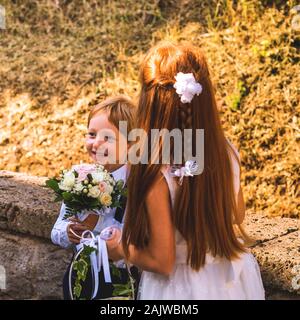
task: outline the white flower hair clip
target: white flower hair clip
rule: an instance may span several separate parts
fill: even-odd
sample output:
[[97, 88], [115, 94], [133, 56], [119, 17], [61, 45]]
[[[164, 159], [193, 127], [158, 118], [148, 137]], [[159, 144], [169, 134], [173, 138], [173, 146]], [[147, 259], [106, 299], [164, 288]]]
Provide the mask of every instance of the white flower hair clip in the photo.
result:
[[188, 176], [194, 176], [198, 169], [198, 165], [196, 161], [188, 160], [185, 162], [185, 166], [182, 167], [177, 169], [171, 169], [171, 174], [172, 176], [176, 176], [180, 178], [179, 180], [179, 184], [182, 185], [183, 177]]
[[191, 73], [185, 73], [179, 72], [175, 77], [176, 81], [173, 87], [176, 89], [176, 93], [180, 96], [182, 104], [183, 103], [190, 103], [196, 93], [197, 97], [202, 91], [202, 86], [200, 83], [196, 82], [194, 75]]

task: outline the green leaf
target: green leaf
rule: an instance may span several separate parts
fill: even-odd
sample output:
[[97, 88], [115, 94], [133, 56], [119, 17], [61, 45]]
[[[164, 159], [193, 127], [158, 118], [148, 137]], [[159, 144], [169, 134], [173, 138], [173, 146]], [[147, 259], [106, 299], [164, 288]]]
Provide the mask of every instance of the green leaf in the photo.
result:
[[74, 288], [73, 292], [76, 297], [79, 298], [82, 290], [82, 287], [80, 283], [77, 283], [74, 287]]
[[113, 296], [124, 296], [124, 295], [130, 298], [133, 298], [134, 296], [134, 289], [132, 286], [132, 281], [134, 284], [134, 280], [129, 274], [129, 279], [127, 283], [125, 284], [113, 284], [114, 289], [113, 292]]
[[97, 250], [96, 249], [96, 248], [86, 245], [84, 245], [84, 250], [83, 248], [82, 254], [90, 256], [91, 253]]
[[123, 190], [122, 188], [121, 194], [122, 196], [127, 197], [128, 195], [128, 188], [124, 188]]
[[99, 202], [99, 200], [98, 199], [89, 197], [88, 200], [89, 198], [88, 202], [89, 200], [89, 207], [94, 207], [98, 206]]
[[62, 196], [65, 201], [71, 201], [73, 197], [71, 193], [68, 192], [64, 192], [63, 191]]
[[63, 200], [63, 197], [59, 194], [57, 194], [55, 200], [54, 198], [54, 202], [59, 202]]
[[[124, 295], [129, 296], [131, 293], [131, 289], [125, 288], [115, 288], [114, 291], [113, 292], [113, 296]], [[115, 285], [113, 286], [115, 287]]]
[[121, 273], [119, 269], [112, 263], [110, 264], [111, 270], [113, 275], [121, 279]]
[[116, 182], [116, 186], [117, 190], [120, 190], [118, 191], [122, 190], [122, 189], [124, 185], [124, 181], [121, 179]]
[[79, 273], [83, 273], [87, 268], [88, 267], [88, 263], [83, 259], [81, 258], [78, 262], [78, 269], [77, 269]]
[[50, 188], [56, 192], [59, 192], [60, 188], [59, 190], [58, 181], [55, 179], [48, 179], [46, 182], [46, 186]]
[[77, 275], [77, 279], [81, 281], [85, 281], [86, 279], [86, 272], [84, 269], [83, 272], [79, 272], [78, 270]]

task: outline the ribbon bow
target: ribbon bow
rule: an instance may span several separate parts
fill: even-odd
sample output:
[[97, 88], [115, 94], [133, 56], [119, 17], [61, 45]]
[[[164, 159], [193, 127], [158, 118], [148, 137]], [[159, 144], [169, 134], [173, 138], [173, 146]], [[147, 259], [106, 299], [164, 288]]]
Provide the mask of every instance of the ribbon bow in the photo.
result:
[[183, 177], [188, 176], [194, 176], [198, 169], [198, 165], [196, 161], [188, 160], [183, 167], [176, 169], [172, 172], [171, 172], [173, 175], [174, 176], [180, 177], [179, 182], [180, 185], [182, 185]]
[[111, 235], [112, 228], [109, 227], [104, 229], [100, 234], [96, 236], [89, 230], [83, 231], [80, 242], [76, 247], [78, 251], [72, 262], [69, 273], [69, 290], [71, 299], [73, 300], [72, 286], [71, 281], [71, 277], [73, 268], [73, 264], [77, 259], [80, 254], [84, 248], [84, 245], [92, 247], [98, 250], [97, 251], [93, 251], [90, 256], [91, 268], [92, 272], [92, 276], [94, 280], [94, 288], [92, 296], [93, 300], [97, 294], [99, 286], [99, 273], [103, 267], [104, 278], [105, 282], [112, 282], [110, 272], [108, 255], [107, 248], [105, 240], [107, 240]]

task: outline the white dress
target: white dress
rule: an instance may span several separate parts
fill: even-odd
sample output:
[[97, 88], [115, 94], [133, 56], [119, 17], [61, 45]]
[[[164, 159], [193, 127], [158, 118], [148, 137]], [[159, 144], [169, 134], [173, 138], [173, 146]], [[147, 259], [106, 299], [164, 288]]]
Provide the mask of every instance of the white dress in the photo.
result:
[[[225, 258], [213, 257], [209, 254], [206, 255], [206, 264], [198, 271], [194, 271], [186, 262], [187, 251], [186, 242], [177, 229], [175, 236], [176, 242], [176, 260], [174, 268], [170, 276], [165, 276], [147, 271], [143, 271], [140, 282], [138, 294], [138, 299], [143, 300], [233, 300], [241, 299], [244, 300], [261, 300], [265, 299], [265, 294], [259, 267], [257, 261], [251, 253], [243, 253], [238, 260], [230, 261]], [[176, 191], [180, 187], [175, 180], [170, 174], [169, 167], [165, 166], [162, 171], [168, 184], [173, 207]], [[234, 188], [237, 195], [240, 183], [240, 174], [239, 165], [235, 157], [230, 153], [234, 169]], [[238, 157], [239, 157], [237, 150], [233, 147]]]

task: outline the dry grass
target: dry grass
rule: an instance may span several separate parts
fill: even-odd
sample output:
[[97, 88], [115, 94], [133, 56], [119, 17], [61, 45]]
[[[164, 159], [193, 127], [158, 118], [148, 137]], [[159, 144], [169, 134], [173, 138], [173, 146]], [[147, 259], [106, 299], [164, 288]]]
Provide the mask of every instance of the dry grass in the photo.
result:
[[60, 167], [87, 160], [83, 143], [87, 114], [90, 105], [108, 95], [119, 93], [125, 93], [135, 97], [138, 90], [138, 65], [145, 51], [152, 45], [164, 39], [180, 42], [188, 41], [201, 46], [206, 53], [214, 82], [223, 124], [226, 133], [239, 148], [243, 167], [242, 182], [248, 209], [254, 212], [264, 211], [271, 215], [300, 216], [299, 186], [300, 182], [299, 145], [300, 136], [299, 49], [300, 36], [291, 27], [290, 9], [295, 5], [296, 1], [225, 0], [221, 1], [186, 0], [136, 1], [81, 1], [77, 0], [7, 1], [3, 3], [7, 12], [6, 22], [8, 30], [0, 31], [0, 128], [0, 148], [1, 158], [0, 169], [28, 172], [39, 175], [54, 175]]

